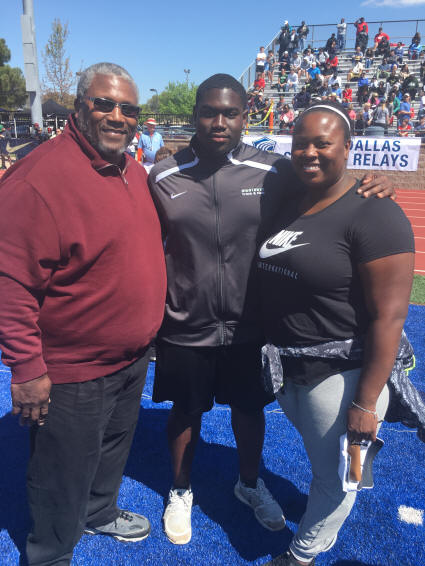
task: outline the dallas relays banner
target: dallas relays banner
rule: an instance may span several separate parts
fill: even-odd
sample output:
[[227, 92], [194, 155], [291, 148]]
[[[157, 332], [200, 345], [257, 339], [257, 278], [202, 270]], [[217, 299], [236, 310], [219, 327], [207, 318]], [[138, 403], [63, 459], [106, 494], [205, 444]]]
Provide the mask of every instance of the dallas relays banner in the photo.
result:
[[[421, 142], [421, 138], [410, 138], [390, 137], [386, 138], [360, 137], [353, 137], [347, 166], [348, 169], [369, 169], [407, 171], [417, 171]], [[243, 136], [243, 142], [261, 150], [279, 153], [290, 159], [291, 152], [292, 136], [267, 135], [257, 136]]]

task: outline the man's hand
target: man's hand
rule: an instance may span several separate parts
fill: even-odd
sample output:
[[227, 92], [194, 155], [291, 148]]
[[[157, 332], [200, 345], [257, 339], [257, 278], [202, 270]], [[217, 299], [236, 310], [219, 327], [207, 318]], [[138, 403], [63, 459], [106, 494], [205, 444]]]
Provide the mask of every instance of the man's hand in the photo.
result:
[[373, 195], [377, 196], [379, 198], [389, 197], [393, 200], [396, 200], [396, 194], [392, 183], [388, 177], [384, 175], [379, 175], [379, 176], [369, 173], [363, 177], [361, 181], [361, 186], [357, 190], [357, 192], [366, 198]]
[[16, 415], [20, 413], [20, 424], [28, 426], [37, 422], [42, 427], [48, 413], [48, 407], [50, 400], [51, 381], [46, 373], [40, 377], [24, 383], [16, 384], [11, 384], [12, 407], [12, 414]]

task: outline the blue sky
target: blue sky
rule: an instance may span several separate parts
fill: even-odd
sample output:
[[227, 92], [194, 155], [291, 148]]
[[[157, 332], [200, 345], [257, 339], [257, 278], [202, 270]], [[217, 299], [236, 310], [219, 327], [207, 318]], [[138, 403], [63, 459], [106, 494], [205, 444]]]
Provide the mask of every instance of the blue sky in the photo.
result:
[[[194, 0], [143, 2], [136, 0], [121, 2], [114, 0], [34, 0], [35, 20], [41, 79], [43, 74], [43, 67], [40, 55], [50, 34], [52, 21], [56, 17], [69, 24], [68, 54], [74, 71], [100, 61], [110, 61], [123, 65], [134, 77], [139, 87], [141, 103], [151, 96], [150, 87], [161, 91], [169, 81], [185, 81], [184, 69], [190, 69], [190, 80], [197, 84], [215, 72], [226, 72], [239, 77], [255, 55], [260, 44], [267, 44], [278, 31], [284, 19], [297, 26], [303, 18], [309, 23], [333, 23], [343, 17], [350, 22], [363, 15], [368, 21], [425, 18], [425, 0], [366, 0], [362, 2], [337, 3], [333, 0], [314, 0], [284, 3], [280, 0], [269, 0], [263, 3], [256, 0], [216, 0], [209, 2]], [[1, 25], [0, 37], [4, 37], [12, 53], [11, 65], [23, 68], [20, 20], [22, 5], [21, 0], [2, 0], [1, 5]], [[321, 33], [326, 40], [333, 28], [328, 28]], [[421, 24], [420, 31], [425, 39], [425, 25]]]

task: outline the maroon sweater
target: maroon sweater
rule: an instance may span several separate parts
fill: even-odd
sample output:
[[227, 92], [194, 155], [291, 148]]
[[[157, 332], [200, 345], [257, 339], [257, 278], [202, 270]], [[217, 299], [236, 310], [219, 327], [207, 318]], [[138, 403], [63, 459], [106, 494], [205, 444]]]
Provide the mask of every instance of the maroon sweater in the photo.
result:
[[0, 183], [1, 220], [0, 225], [0, 347], [3, 352], [3, 361], [12, 368], [12, 382], [17, 383], [33, 380], [47, 372], [53, 383], [80, 382], [111, 374], [136, 360], [156, 334], [163, 318], [166, 284], [165, 268], [159, 221], [147, 187], [145, 170], [126, 154], [124, 170], [104, 161], [78, 130], [72, 116], [63, 134], [43, 144], [7, 171]]

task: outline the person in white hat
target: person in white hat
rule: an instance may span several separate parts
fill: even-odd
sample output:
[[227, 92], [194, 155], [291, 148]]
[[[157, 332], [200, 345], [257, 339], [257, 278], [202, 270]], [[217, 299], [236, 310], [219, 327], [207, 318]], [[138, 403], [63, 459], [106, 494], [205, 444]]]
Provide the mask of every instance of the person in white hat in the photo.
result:
[[164, 144], [161, 134], [155, 131], [156, 129], [157, 123], [154, 118], [149, 118], [144, 124], [148, 132], [144, 132], [140, 137], [139, 141], [138, 148], [142, 150], [143, 156], [143, 162], [145, 166], [151, 167], [154, 163], [155, 155], [159, 148], [163, 146]]

